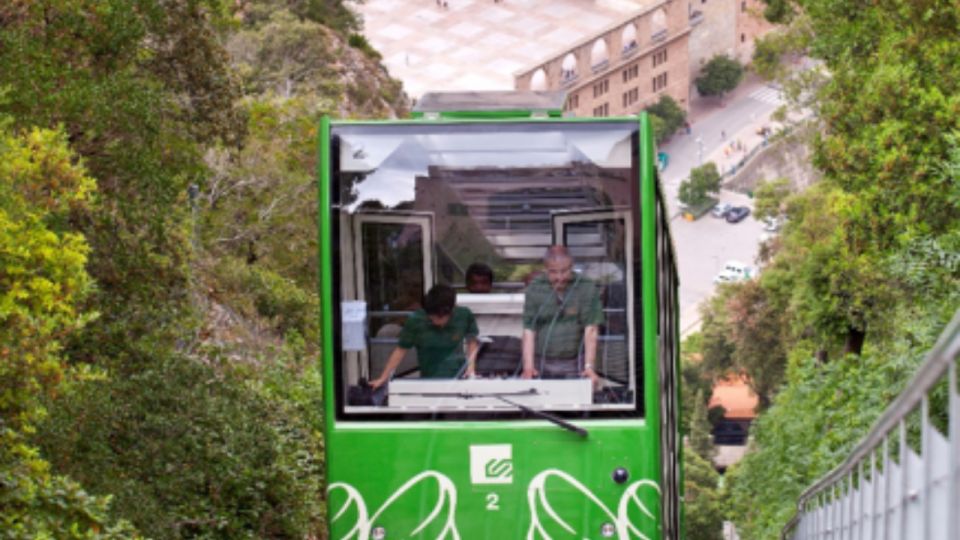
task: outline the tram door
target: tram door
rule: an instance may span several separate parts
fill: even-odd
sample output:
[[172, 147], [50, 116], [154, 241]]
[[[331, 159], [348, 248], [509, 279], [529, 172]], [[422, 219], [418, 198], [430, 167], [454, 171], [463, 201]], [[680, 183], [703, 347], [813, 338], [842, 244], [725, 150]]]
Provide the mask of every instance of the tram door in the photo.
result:
[[597, 355], [597, 372], [606, 379], [635, 391], [634, 371], [629, 360], [635, 358], [634, 341], [628, 334], [633, 325], [633, 293], [634, 289], [633, 262], [633, 228], [630, 210], [626, 209], [598, 210], [597, 209], [555, 212], [551, 215], [553, 243], [566, 246], [575, 261], [575, 270], [597, 283], [600, 289], [605, 321], [600, 330]]
[[[397, 344], [400, 331], [407, 317], [420, 306], [422, 297], [434, 283], [433, 238], [433, 218], [431, 214], [419, 212], [373, 213], [359, 213], [352, 216], [353, 253], [356, 299], [366, 303], [366, 333], [369, 347], [357, 355], [354, 368], [358, 375], [371, 379], [379, 376], [391, 352]], [[411, 350], [397, 370], [397, 375], [417, 369], [416, 352]], [[343, 275], [344, 279], [351, 279], [350, 275]]]

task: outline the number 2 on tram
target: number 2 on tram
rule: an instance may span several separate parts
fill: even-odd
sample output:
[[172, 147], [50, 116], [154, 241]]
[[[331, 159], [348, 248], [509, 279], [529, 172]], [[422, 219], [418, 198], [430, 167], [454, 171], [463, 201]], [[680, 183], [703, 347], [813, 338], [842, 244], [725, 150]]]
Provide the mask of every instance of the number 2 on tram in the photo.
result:
[[[665, 205], [657, 180], [657, 160], [649, 118], [562, 118], [557, 96], [497, 93], [493, 102], [475, 94], [427, 94], [411, 121], [321, 121], [319, 168], [321, 287], [329, 526], [331, 539], [429, 538], [436, 539], [679, 538], [680, 532], [679, 442], [677, 432], [677, 276]], [[415, 343], [424, 295], [438, 283], [455, 289], [457, 306], [468, 309], [474, 324], [449, 329], [446, 360], [464, 363], [454, 376], [421, 373], [418, 353], [426, 360], [437, 351]], [[556, 314], [548, 326], [540, 325], [532, 342], [534, 366], [542, 369], [552, 343], [572, 344], [579, 367], [567, 378], [524, 377], [523, 337], [545, 310]], [[540, 276], [548, 246], [565, 246], [572, 268], [563, 287]], [[492, 285], [479, 293], [466, 289], [467, 269], [477, 262], [493, 271]], [[582, 304], [566, 302], [562, 293], [574, 287], [598, 307], [587, 322]], [[395, 351], [403, 355], [387, 384], [371, 389]], [[463, 377], [471, 342], [477, 347], [474, 376]], [[582, 338], [577, 321], [592, 327], [593, 337]], [[581, 375], [589, 355], [595, 379]], [[559, 312], [567, 323], [555, 325]], [[547, 295], [530, 292], [538, 285]]]

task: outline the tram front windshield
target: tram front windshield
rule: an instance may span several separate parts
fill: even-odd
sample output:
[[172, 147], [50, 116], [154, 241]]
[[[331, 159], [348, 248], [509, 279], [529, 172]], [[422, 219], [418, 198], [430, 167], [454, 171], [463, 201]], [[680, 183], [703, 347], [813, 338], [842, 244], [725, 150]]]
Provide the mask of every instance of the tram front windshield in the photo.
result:
[[508, 417], [525, 408], [567, 415], [619, 416], [639, 414], [639, 261], [637, 123], [628, 121], [481, 123], [340, 124], [332, 126], [332, 210], [335, 266], [336, 382], [339, 415], [347, 418]]

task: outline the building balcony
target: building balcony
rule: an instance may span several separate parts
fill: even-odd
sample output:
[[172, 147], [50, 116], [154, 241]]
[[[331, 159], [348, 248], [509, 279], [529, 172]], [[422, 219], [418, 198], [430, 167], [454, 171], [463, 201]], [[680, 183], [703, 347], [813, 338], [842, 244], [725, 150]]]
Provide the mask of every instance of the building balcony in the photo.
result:
[[695, 26], [703, 22], [704, 18], [703, 12], [698, 10], [694, 10], [696, 11], [691, 12], [689, 18], [689, 23], [691, 26]]
[[560, 88], [567, 88], [574, 85], [579, 77], [575, 71], [570, 71], [568, 72], [562, 72], [560, 80]]
[[595, 74], [601, 72], [610, 66], [609, 60], [604, 60], [591, 66], [592, 72]]
[[652, 35], [651, 40], [654, 44], [666, 40], [668, 33], [668, 29], [664, 29], [656, 32]]

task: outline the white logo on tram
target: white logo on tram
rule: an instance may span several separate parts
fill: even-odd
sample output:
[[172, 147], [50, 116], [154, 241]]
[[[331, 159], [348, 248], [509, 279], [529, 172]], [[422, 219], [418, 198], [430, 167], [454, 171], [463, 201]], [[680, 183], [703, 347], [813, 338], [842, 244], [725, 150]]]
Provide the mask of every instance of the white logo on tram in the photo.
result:
[[471, 445], [470, 450], [470, 461], [471, 483], [476, 484], [512, 484], [513, 478], [512, 445], [506, 444], [498, 445]]

